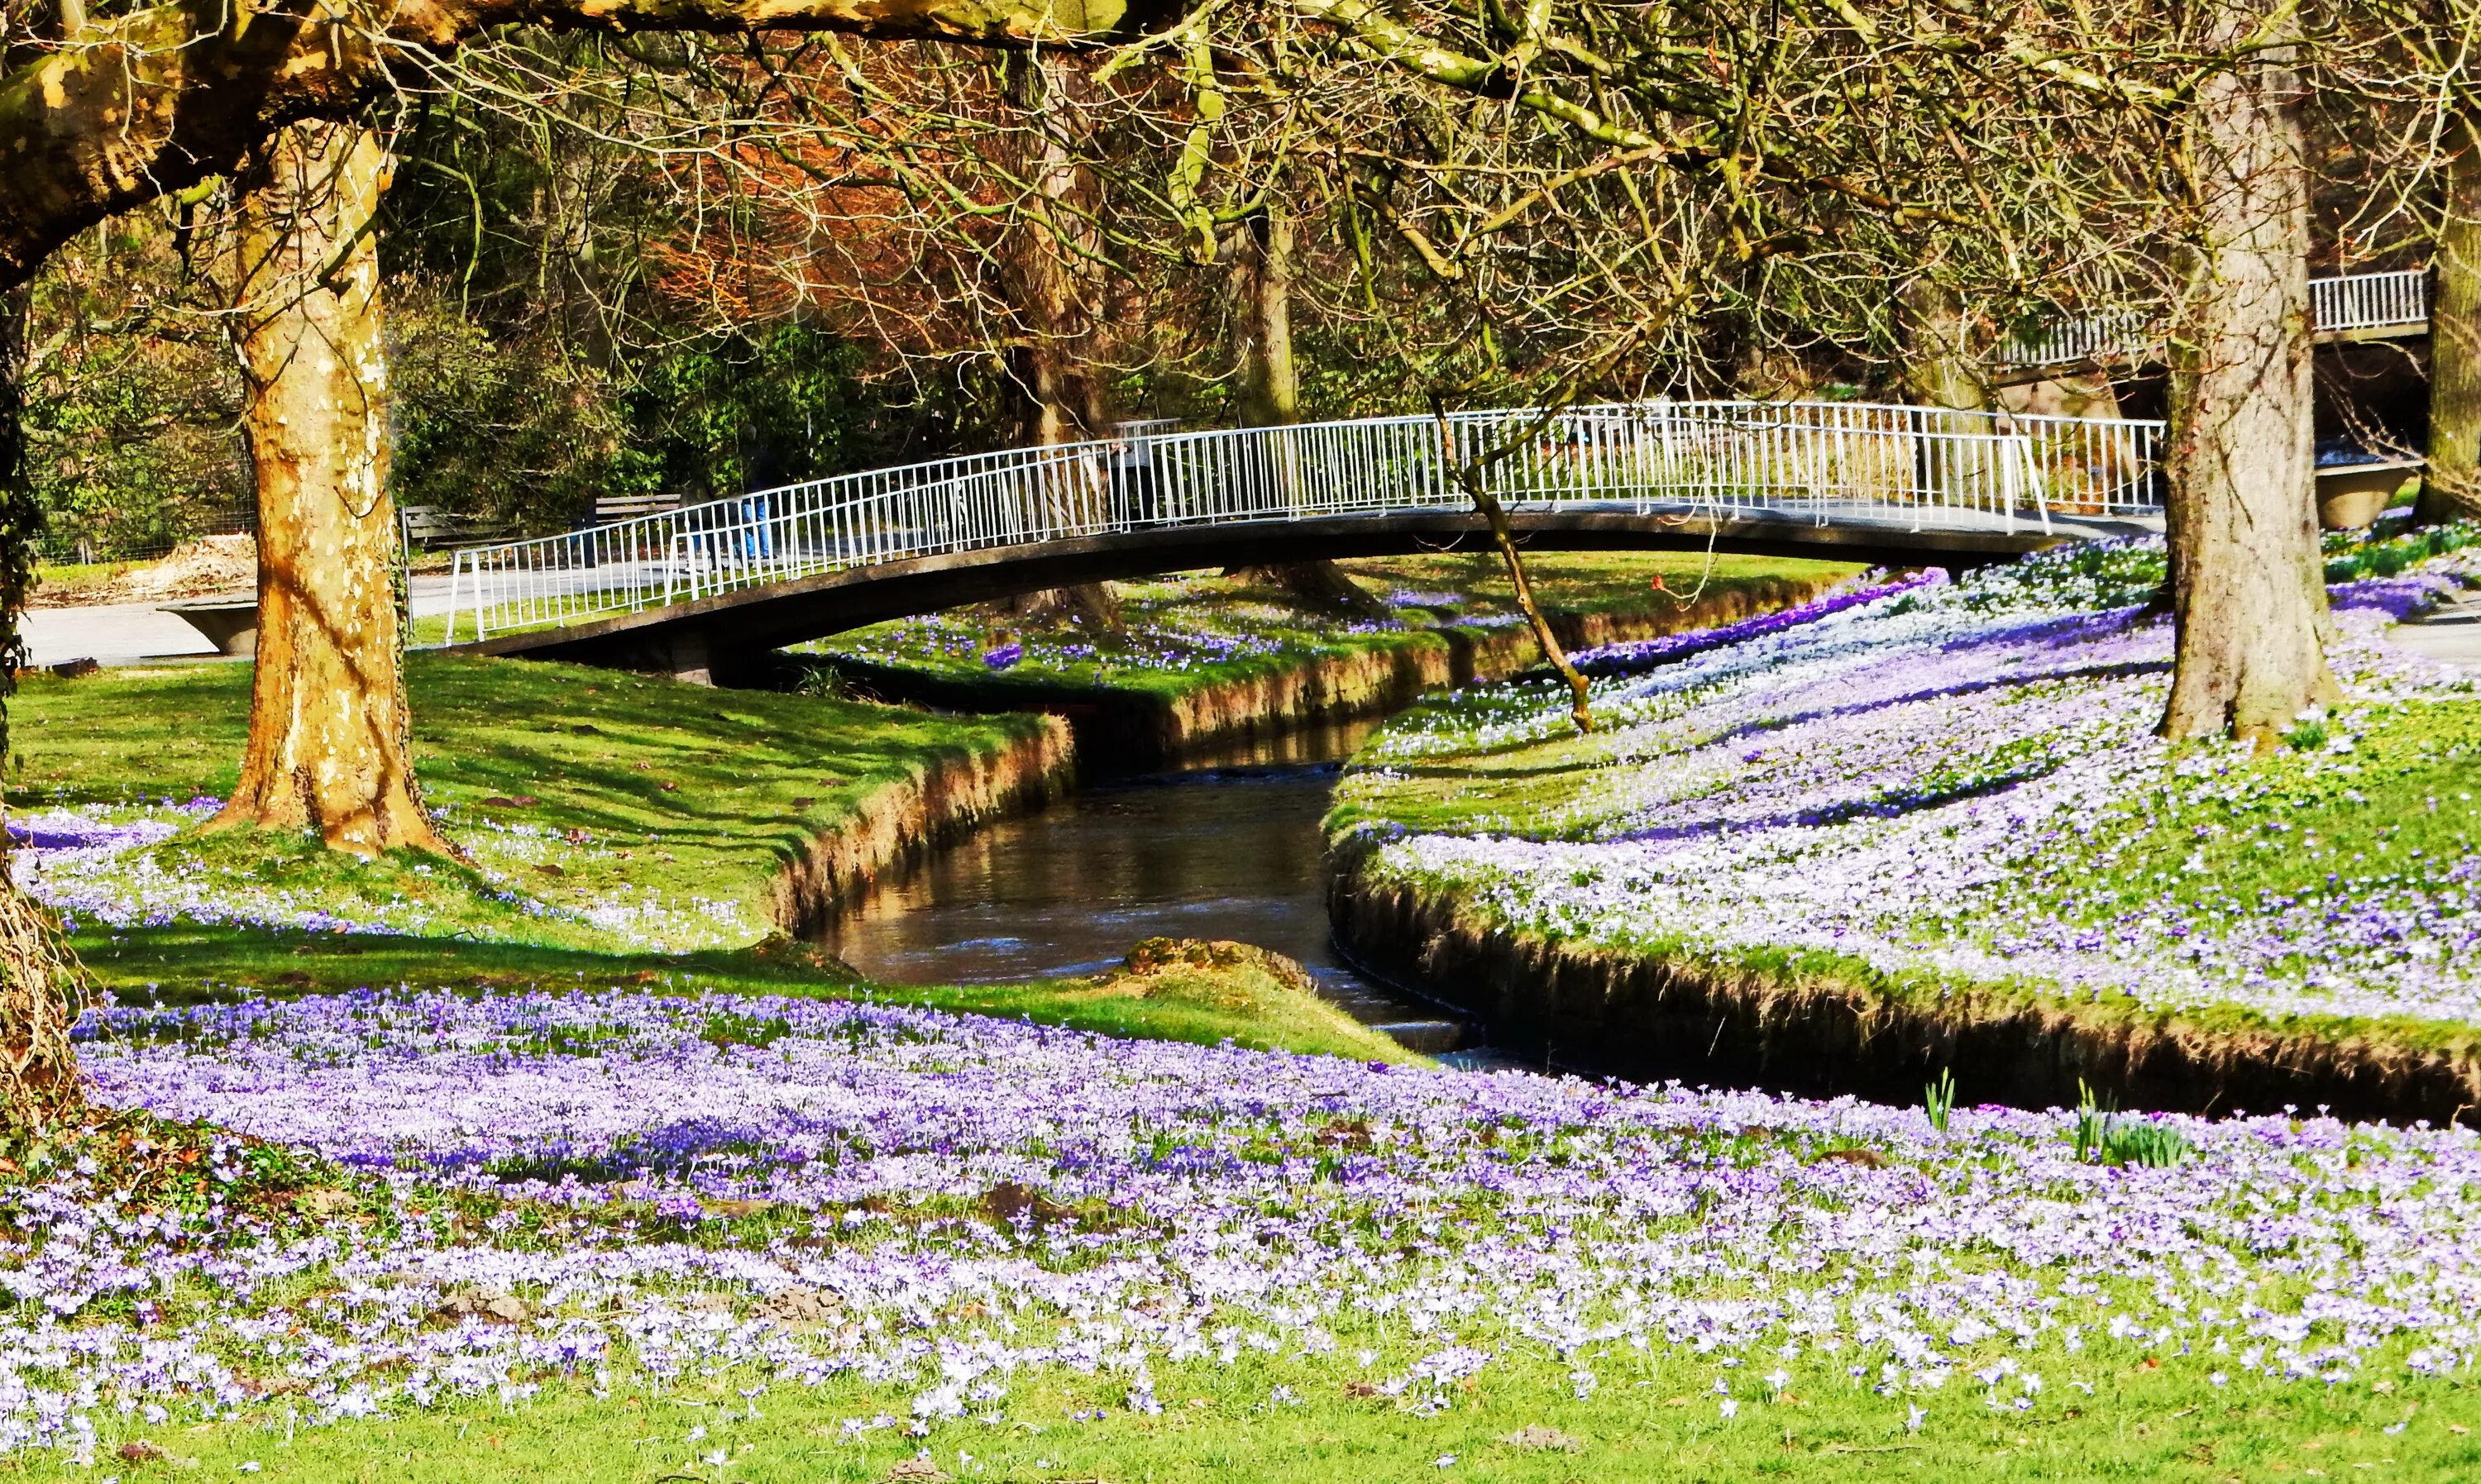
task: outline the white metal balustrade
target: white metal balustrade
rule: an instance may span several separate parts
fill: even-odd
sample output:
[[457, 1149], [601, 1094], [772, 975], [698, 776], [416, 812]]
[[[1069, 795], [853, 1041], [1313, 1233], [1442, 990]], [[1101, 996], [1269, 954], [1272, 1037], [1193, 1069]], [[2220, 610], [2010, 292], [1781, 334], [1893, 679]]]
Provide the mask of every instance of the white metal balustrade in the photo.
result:
[[2318, 332], [2337, 332], [2421, 325], [2428, 320], [2428, 273], [2423, 269], [2311, 279], [2312, 322]]
[[[2314, 332], [2331, 334], [2425, 325], [2429, 315], [2427, 270], [2407, 270], [2311, 278], [2311, 322]], [[2161, 354], [2162, 329], [2147, 315], [2130, 311], [2065, 319], [2034, 334], [2016, 338], [2003, 349], [2000, 359], [2010, 366], [2036, 367], [2112, 359], [2144, 360]]]
[[[1470, 508], [1431, 417], [1394, 417], [1245, 430], [1157, 432], [939, 460], [797, 484], [557, 535], [465, 548], [454, 554], [445, 643], [586, 621], [831, 571], [966, 551], [1154, 529]], [[2010, 530], [2058, 514], [2128, 515], [2159, 508], [2154, 477], [2160, 423], [2024, 416], [1861, 404], [1665, 402], [1570, 408], [1548, 418], [1524, 409], [1455, 414], [1449, 429], [1457, 461], [1484, 459], [1486, 486], [1511, 507], [1718, 514], [1763, 512], [1922, 530]]]

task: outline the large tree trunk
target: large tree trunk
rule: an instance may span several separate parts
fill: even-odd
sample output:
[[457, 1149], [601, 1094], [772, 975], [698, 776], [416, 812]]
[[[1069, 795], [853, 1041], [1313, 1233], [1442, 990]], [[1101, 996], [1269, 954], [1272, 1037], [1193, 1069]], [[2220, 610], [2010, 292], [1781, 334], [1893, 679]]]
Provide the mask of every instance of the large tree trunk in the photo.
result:
[[719, 0], [691, 8], [643, 0], [435, 0], [425, 4], [335, 11], [305, 7], [163, 4], [121, 11], [100, 19], [89, 36], [92, 50], [52, 52], [0, 80], [0, 288], [28, 280], [52, 249], [83, 228], [165, 194], [231, 170], [284, 121], [310, 117], [358, 118], [388, 85], [388, 67], [411, 51], [439, 55], [474, 36], [509, 23], [594, 32], [833, 30], [881, 39], [918, 39], [1049, 48], [1144, 38], [1182, 13], [1159, 0], [1088, 0], [1067, 11], [1041, 0], [931, 0], [893, 7], [872, 0]]
[[376, 135], [355, 125], [312, 123], [287, 128], [245, 180], [235, 333], [251, 398], [245, 424], [257, 480], [260, 621], [248, 734], [239, 784], [215, 824], [315, 829], [330, 846], [367, 854], [399, 847], [444, 850], [419, 796], [411, 767], [393, 563], [397, 522], [388, 491], [387, 390], [373, 220], [391, 165]]
[[1920, 405], [1965, 411], [1986, 411], [1993, 400], [1966, 343], [1969, 329], [1961, 302], [1952, 289], [1928, 278], [1914, 278], [1896, 294], [1898, 319], [1904, 342], [1904, 381], [1915, 402]]
[[2416, 515], [2424, 522], [2481, 517], [2481, 119], [2462, 115], [2453, 123], [2450, 140], [2453, 149], [2444, 170], [2443, 220], [2434, 258], [2435, 286], [2430, 320], [2430, 383], [2426, 467]]
[[[79, 1088], [70, 1032], [83, 998], [78, 979], [48, 916], [0, 871], [0, 1143], [39, 1128], [47, 1119], [74, 1104]], [[42, 522], [26, 473], [22, 415], [29, 294], [23, 285], [0, 295], [0, 759], [8, 756], [7, 698], [14, 690], [14, 672], [25, 657], [17, 620], [32, 585], [33, 560]], [[0, 832], [0, 869], [6, 866], [7, 836]]]
[[[1044, 445], [1083, 442], [1107, 436], [1113, 423], [1109, 391], [1101, 374], [1103, 328], [1098, 240], [1090, 214], [1097, 186], [1068, 145], [1077, 123], [1071, 91], [1079, 82], [1071, 61], [1047, 53], [1003, 59], [1004, 91], [1012, 111], [1009, 164], [1023, 201], [1018, 220], [1003, 240], [1000, 256], [1004, 290], [1018, 318], [1021, 334], [1008, 354], [1007, 371], [1020, 402], [1017, 442]], [[1028, 592], [1006, 604], [1016, 615], [1038, 621], [1062, 618], [1116, 631], [1120, 626], [1116, 601], [1104, 583]], [[1033, 518], [1055, 524], [1095, 524], [1109, 518], [1109, 470], [1098, 466], [1045, 482]]]
[[1246, 426], [1267, 427], [1291, 424], [1298, 420], [1298, 378], [1293, 353], [1291, 308], [1295, 233], [1289, 214], [1278, 201], [1272, 201], [1249, 219], [1241, 235], [1238, 282], [1241, 291], [1242, 379], [1240, 412]]
[[[2172, 692], [2160, 730], [2173, 739], [2234, 733], [2265, 742], [2303, 710], [2339, 698], [2324, 655], [2328, 618], [2314, 507], [2311, 340], [2307, 267], [2309, 187], [2299, 113], [2302, 86], [2285, 54], [2261, 52], [2207, 80], [2191, 111], [2186, 148], [2200, 213], [2190, 241], [2173, 347], [2167, 508], [2177, 654]], [[2216, 44], [2234, 47], [2262, 22], [2261, 5], [2234, 4], [2218, 17]]]
[[[1240, 413], [1244, 426], [1267, 428], [1288, 426], [1298, 420], [1298, 377], [1293, 355], [1291, 311], [1294, 241], [1292, 220], [1278, 199], [1248, 219], [1240, 233], [1234, 283], [1237, 292], [1241, 353]], [[1333, 560], [1315, 560], [1236, 569], [1227, 574], [1276, 586], [1306, 607], [1374, 617], [1386, 614], [1385, 605], [1358, 586]], [[1264, 475], [1287, 500], [1299, 476], [1295, 452], [1287, 446], [1272, 444]]]

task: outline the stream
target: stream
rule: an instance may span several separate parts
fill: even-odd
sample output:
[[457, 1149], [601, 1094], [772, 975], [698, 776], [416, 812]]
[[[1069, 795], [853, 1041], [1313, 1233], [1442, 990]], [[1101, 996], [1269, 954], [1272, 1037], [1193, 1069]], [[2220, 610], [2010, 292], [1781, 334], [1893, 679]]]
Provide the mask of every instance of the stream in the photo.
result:
[[1266, 948], [1303, 963], [1332, 1002], [1416, 1051], [1484, 1060], [1488, 1054], [1463, 1051], [1470, 1028], [1358, 974], [1334, 951], [1326, 914], [1319, 823], [1342, 761], [1377, 723], [1373, 720], [1306, 730], [1197, 757], [1177, 771], [1089, 785], [1037, 812], [988, 824], [899, 877], [881, 882], [822, 931], [823, 945], [871, 978], [899, 983], [977, 983], [1100, 973], [1116, 966], [1134, 944], [1151, 936], [1235, 940]]

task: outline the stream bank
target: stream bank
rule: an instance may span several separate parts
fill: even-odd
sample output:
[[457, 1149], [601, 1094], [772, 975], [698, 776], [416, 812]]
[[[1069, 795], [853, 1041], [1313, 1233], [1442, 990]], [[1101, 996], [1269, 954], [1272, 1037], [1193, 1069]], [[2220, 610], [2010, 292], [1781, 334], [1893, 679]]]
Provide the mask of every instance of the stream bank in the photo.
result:
[[1449, 890], [1381, 875], [1371, 867], [1375, 848], [1366, 835], [1329, 840], [1328, 913], [1340, 952], [1368, 976], [1472, 1018], [1505, 1055], [1555, 1071], [1646, 1082], [1676, 1079], [1694, 1085], [1759, 1088], [1801, 1098], [1849, 1095], [1894, 1106], [1920, 1103], [1925, 1085], [1952, 1069], [1967, 1102], [2040, 1108], [2077, 1106], [2088, 1087], [2117, 1106], [2205, 1114], [2322, 1109], [2341, 1118], [2449, 1124], [2481, 1110], [2481, 1045], [2426, 1046], [2386, 1037], [2383, 1028], [2147, 1009], [1998, 989], [1963, 991], [1928, 1002], [1796, 960], [1752, 966], [1605, 948], [1512, 929]]
[[[1216, 666], [1190, 685], [1171, 689], [1087, 683], [1006, 672], [970, 676], [832, 654], [802, 655], [802, 663], [824, 669], [861, 698], [962, 713], [1034, 712], [1062, 717], [1074, 731], [1081, 777], [1098, 779], [1157, 772], [1306, 728], [1382, 717], [1410, 704], [1424, 691], [1504, 679], [1539, 662], [1531, 633], [1512, 614], [1491, 623], [1452, 623], [1358, 636], [1365, 642], [1345, 654], [1264, 658], [1251, 664]], [[1612, 611], [1549, 610], [1547, 616], [1562, 646], [1573, 649], [1711, 627], [1807, 601], [1849, 575], [1808, 562], [1816, 575], [1746, 577], [1691, 600]]]
[[1074, 741], [1067, 723], [1054, 716], [1026, 717], [1026, 729], [991, 749], [960, 751], [918, 765], [906, 776], [866, 794], [835, 828], [811, 836], [776, 873], [771, 884], [771, 916], [786, 932], [811, 937], [881, 875], [901, 872], [985, 823], [1037, 808], [1068, 792], [1076, 771]]

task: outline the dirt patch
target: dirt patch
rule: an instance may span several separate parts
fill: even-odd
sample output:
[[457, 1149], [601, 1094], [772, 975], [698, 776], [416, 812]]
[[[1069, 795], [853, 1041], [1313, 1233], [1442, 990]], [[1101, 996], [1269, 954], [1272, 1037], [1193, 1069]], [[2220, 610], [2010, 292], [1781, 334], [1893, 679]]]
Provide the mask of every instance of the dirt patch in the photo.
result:
[[257, 581], [256, 538], [248, 534], [212, 535], [182, 544], [160, 561], [135, 565], [100, 584], [73, 587], [39, 586], [30, 600], [31, 608], [79, 607], [169, 601], [229, 592], [248, 592]]

